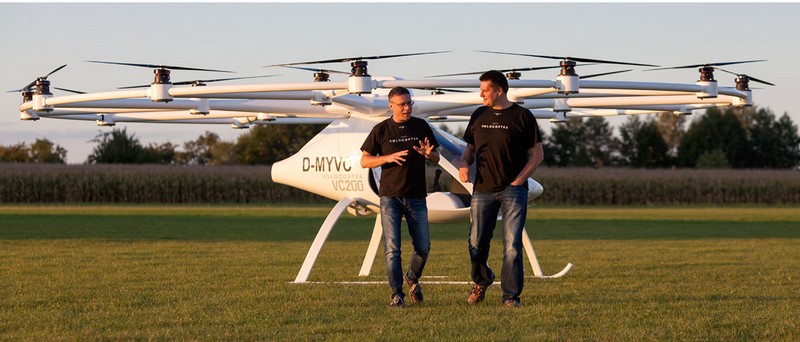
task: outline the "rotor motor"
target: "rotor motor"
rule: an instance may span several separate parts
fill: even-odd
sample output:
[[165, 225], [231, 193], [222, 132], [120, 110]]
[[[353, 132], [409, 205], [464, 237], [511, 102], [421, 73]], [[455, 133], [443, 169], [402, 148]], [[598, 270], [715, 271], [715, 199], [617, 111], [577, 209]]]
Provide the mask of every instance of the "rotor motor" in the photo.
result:
[[576, 62], [569, 60], [562, 60], [560, 63], [561, 68], [561, 72], [556, 78], [556, 85], [558, 89], [558, 93], [567, 95], [571, 94], [575, 94], [579, 93], [579, 76], [575, 72]]
[[172, 87], [172, 83], [170, 81], [170, 70], [163, 68], [159, 68], [154, 70], [155, 78], [154, 76], [154, 81], [151, 85], [148, 91], [148, 95], [152, 102], [171, 102], [173, 99], [169, 92], [170, 88]]
[[352, 68], [351, 72], [352, 72], [348, 80], [348, 85], [349, 93], [354, 94], [368, 94], [372, 92], [373, 84], [371, 76], [367, 72], [367, 61], [358, 60], [351, 63]]
[[49, 112], [53, 110], [53, 106], [49, 106], [45, 103], [47, 99], [52, 97], [54, 95], [50, 91], [49, 87], [50, 83], [48, 80], [41, 78], [36, 81], [36, 88], [35, 92], [32, 97], [34, 111], [39, 112]]

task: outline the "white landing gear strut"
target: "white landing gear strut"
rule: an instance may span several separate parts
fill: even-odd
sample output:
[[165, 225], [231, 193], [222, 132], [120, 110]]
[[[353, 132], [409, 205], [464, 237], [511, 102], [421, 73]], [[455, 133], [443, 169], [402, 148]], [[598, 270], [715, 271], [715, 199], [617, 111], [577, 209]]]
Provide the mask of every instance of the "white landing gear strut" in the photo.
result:
[[[380, 219], [380, 215], [377, 216], [372, 235], [359, 275], [360, 276], [368, 276], [377, 253], [378, 247], [382, 237], [382, 228]], [[523, 227], [523, 244], [524, 248], [532, 267], [535, 277], [544, 279], [557, 278], [561, 277], [568, 273], [574, 265], [569, 262], [566, 267], [556, 274], [548, 276], [543, 275], [543, 274], [526, 229]]]
[[569, 262], [567, 266], [559, 272], [553, 275], [549, 276], [543, 275], [542, 271], [535, 253], [530, 240], [527, 230], [523, 227], [523, 245], [532, 267], [535, 277], [545, 279], [553, 278], [557, 278], [561, 277], [570, 271], [573, 265]]
[[338, 220], [341, 215], [352, 201], [352, 199], [347, 198], [343, 198], [333, 208], [328, 215], [315, 238], [312, 244], [294, 283], [302, 283], [306, 282], [317, 257], [329, 234], [332, 228]]

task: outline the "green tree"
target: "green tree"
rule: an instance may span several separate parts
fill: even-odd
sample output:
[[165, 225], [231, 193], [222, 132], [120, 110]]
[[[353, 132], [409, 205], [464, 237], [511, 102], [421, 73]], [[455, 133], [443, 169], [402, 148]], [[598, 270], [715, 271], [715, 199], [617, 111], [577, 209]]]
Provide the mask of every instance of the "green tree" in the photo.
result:
[[696, 164], [697, 168], [703, 168], [707, 169], [712, 168], [731, 168], [730, 164], [727, 159], [725, 152], [720, 149], [716, 149], [714, 150], [705, 152], [698, 157]]
[[602, 167], [610, 164], [612, 152], [617, 149], [618, 141], [613, 138], [611, 128], [603, 117], [592, 117], [584, 122], [581, 118], [569, 118], [566, 122], [558, 124], [553, 128], [545, 146], [545, 165], [564, 167], [568, 166], [589, 167]]
[[[178, 163], [183, 164], [198, 165], [213, 164], [214, 155], [211, 153], [215, 145], [221, 142], [221, 141], [218, 135], [209, 131], [207, 131], [195, 140], [186, 142], [183, 143], [184, 152], [179, 154], [178, 158]], [[226, 160], [232, 157], [225, 157]]]
[[565, 122], [556, 125], [552, 128], [550, 136], [546, 138], [545, 159], [546, 165], [551, 166], [565, 167], [570, 166], [588, 166], [589, 159], [584, 150], [580, 146], [581, 137], [585, 129], [580, 118], [570, 118]]
[[621, 140], [620, 145], [621, 165], [626, 165], [639, 168], [647, 168], [666, 167], [670, 165], [671, 159], [669, 155], [669, 147], [665, 141], [659, 127], [659, 123], [657, 119], [652, 118], [645, 121], [641, 121], [638, 116], [631, 116], [620, 127]]
[[606, 166], [610, 164], [612, 151], [617, 151], [619, 143], [613, 136], [613, 131], [609, 124], [604, 117], [591, 117], [584, 122], [585, 129], [585, 134], [582, 138], [582, 143], [591, 162], [591, 166], [598, 167]]
[[748, 144], [750, 149], [748, 156], [748, 166], [755, 168], [790, 168], [800, 164], [800, 139], [797, 128], [786, 113], [777, 121], [774, 114], [768, 109], [761, 109], [747, 108], [742, 111], [742, 117], [747, 119], [749, 138]]
[[65, 163], [67, 152], [64, 148], [59, 145], [56, 145], [47, 139], [38, 139], [30, 146], [30, 158], [33, 162], [46, 163]]
[[671, 160], [677, 157], [678, 147], [685, 133], [684, 125], [686, 121], [686, 115], [676, 115], [672, 112], [662, 112], [656, 115], [656, 120], [659, 132], [660, 132], [663, 140], [669, 147], [669, 156]]
[[219, 141], [211, 147], [210, 151], [211, 158], [207, 165], [230, 165], [238, 163], [235, 152], [235, 144], [231, 142], [225, 141]]
[[28, 146], [24, 143], [19, 143], [14, 145], [8, 146], [0, 146], [0, 162], [9, 162], [24, 163], [30, 161], [30, 150]]
[[326, 125], [255, 125], [250, 131], [240, 136], [237, 141], [233, 149], [237, 159], [240, 163], [253, 165], [258, 164], [271, 164], [286, 158], [300, 150], [309, 140], [323, 129]]
[[87, 162], [91, 164], [110, 163], [110, 164], [129, 163], [140, 163], [145, 157], [144, 149], [137, 138], [133, 134], [128, 135], [126, 128], [119, 130], [115, 128], [111, 131], [98, 134], [91, 142], [96, 142], [97, 144], [88, 158]]
[[620, 138], [619, 150], [619, 155], [617, 159], [617, 164], [623, 166], [629, 166], [632, 164], [632, 160], [637, 159], [638, 154], [636, 136], [636, 135], [641, 129], [643, 125], [639, 115], [633, 115], [627, 117], [625, 122], [619, 126]]
[[177, 152], [176, 151], [177, 146], [169, 142], [161, 144], [151, 143], [146, 147], [144, 147], [141, 163], [168, 164], [174, 163]]
[[678, 149], [678, 165], [685, 167], [696, 167], [698, 158], [702, 155], [717, 150], [724, 151], [727, 162], [734, 168], [747, 167], [747, 132], [743, 124], [732, 109], [722, 112], [716, 108], [710, 108], [698, 119], [692, 122], [688, 130], [684, 136]]

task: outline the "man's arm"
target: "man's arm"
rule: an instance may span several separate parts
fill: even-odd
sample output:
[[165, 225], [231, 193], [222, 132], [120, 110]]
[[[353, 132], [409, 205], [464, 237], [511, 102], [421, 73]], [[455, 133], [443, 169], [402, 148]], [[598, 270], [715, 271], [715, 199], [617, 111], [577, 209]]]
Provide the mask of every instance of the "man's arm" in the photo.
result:
[[510, 185], [516, 186], [520, 186], [526, 184], [527, 180], [535, 171], [542, 162], [544, 157], [543, 152], [543, 146], [541, 142], [535, 145], [528, 151], [529, 155], [528, 161], [523, 169], [511, 183]]
[[388, 155], [374, 156], [365, 151], [362, 150], [362, 156], [360, 161], [362, 168], [372, 168], [380, 166], [387, 163], [396, 163], [402, 166], [405, 161], [404, 157], [408, 154], [408, 150], [399, 151], [395, 153]]
[[460, 159], [461, 163], [459, 167], [459, 176], [461, 181], [466, 183], [470, 182], [470, 166], [474, 161], [475, 157], [474, 152], [474, 145], [468, 144], [462, 154]]

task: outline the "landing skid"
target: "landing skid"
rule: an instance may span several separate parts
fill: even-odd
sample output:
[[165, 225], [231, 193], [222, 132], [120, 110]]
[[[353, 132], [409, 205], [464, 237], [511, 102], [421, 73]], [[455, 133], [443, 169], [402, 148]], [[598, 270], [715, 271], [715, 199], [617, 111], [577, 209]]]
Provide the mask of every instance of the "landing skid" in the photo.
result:
[[[320, 251], [333, 227], [338, 220], [353, 200], [349, 198], [343, 198], [334, 207], [328, 215], [315, 238], [312, 244], [294, 283], [305, 283], [307, 280]], [[382, 238], [382, 228], [380, 215], [377, 215], [369, 245], [360, 271], [358, 276], [369, 276], [371, 268], [376, 257], [379, 245]], [[523, 228], [523, 245], [536, 278], [546, 279], [559, 278], [563, 276], [569, 272], [573, 266], [570, 262], [559, 272], [553, 275], [545, 276], [543, 274], [534, 250], [531, 243], [527, 230]]]
[[530, 241], [529, 235], [526, 229], [523, 227], [523, 245], [527, 254], [533, 270], [535, 277], [544, 279], [559, 278], [563, 276], [569, 272], [574, 264], [568, 263], [566, 267], [559, 272], [553, 275], [548, 276], [544, 276], [540, 266], [534, 250]]
[[[545, 276], [542, 271], [536, 255], [531, 243], [527, 230], [523, 228], [523, 245], [536, 278], [546, 279], [559, 278], [567, 274], [573, 266], [573, 264], [569, 263], [559, 272], [553, 275]], [[360, 271], [359, 276], [368, 276], [377, 253], [378, 246], [382, 237], [382, 227], [380, 221], [380, 215], [377, 216], [369, 246]]]

